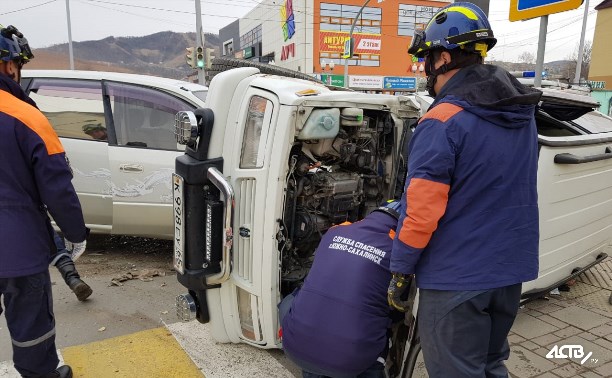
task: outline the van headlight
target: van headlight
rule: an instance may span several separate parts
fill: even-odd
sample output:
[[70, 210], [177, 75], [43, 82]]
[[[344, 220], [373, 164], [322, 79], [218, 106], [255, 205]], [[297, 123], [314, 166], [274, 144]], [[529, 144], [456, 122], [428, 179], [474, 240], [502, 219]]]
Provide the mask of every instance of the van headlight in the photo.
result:
[[184, 145], [193, 145], [196, 141], [198, 134], [198, 129], [197, 120], [195, 114], [191, 111], [179, 111], [175, 117], [175, 130], [174, 132], [177, 143]]
[[177, 317], [184, 322], [188, 322], [196, 318], [197, 311], [197, 307], [194, 298], [189, 294], [181, 294], [176, 297], [176, 309]]

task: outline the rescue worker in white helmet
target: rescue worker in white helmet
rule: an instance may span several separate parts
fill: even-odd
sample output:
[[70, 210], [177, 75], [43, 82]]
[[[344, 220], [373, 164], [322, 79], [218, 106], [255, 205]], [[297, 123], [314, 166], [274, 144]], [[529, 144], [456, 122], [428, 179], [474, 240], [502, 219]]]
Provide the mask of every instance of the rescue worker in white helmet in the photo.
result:
[[487, 17], [479, 7], [465, 1], [450, 4], [436, 12], [423, 31], [416, 33], [408, 52], [414, 56], [425, 58], [428, 91], [435, 99], [428, 111], [420, 120], [410, 141], [407, 174], [399, 221], [391, 258], [392, 279], [388, 291], [389, 304], [401, 310], [403, 306], [399, 299], [407, 286], [403, 282], [414, 275], [419, 292], [418, 311], [418, 329], [425, 363], [430, 378], [508, 377], [504, 362], [510, 353], [507, 337], [517, 313], [522, 283], [537, 278], [539, 230], [537, 192], [538, 138], [535, 119], [535, 109], [542, 92], [524, 86], [502, 68], [482, 62], [496, 42]]

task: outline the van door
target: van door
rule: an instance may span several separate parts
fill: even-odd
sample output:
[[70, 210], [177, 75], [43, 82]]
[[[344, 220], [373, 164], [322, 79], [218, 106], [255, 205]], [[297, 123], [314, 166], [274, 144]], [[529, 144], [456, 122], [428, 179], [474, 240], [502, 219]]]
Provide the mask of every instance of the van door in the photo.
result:
[[109, 163], [112, 180], [111, 185], [112, 195], [113, 233], [120, 234], [173, 238], [171, 176], [174, 171], [175, 158], [183, 153], [184, 147], [177, 144], [174, 135], [174, 119], [176, 112], [184, 110], [194, 110], [195, 106], [162, 91], [147, 87], [103, 80], [103, 88], [113, 126], [113, 142], [109, 146]]
[[544, 288], [571, 274], [574, 269], [583, 268], [594, 261], [612, 241], [612, 137], [611, 133], [560, 137], [548, 137], [540, 135], [540, 148], [538, 179], [538, 189], [540, 217], [540, 268], [538, 280], [526, 283], [523, 288], [524, 292], [532, 290], [536, 281], [538, 288]]
[[229, 177], [235, 193], [235, 199], [233, 257], [232, 285], [223, 285], [223, 320], [227, 329], [233, 334], [248, 342], [261, 343], [264, 338], [264, 331], [272, 327], [263, 324], [263, 301], [270, 301], [270, 287], [264, 288], [264, 277], [273, 274], [269, 267], [276, 263], [271, 260], [269, 246], [264, 246], [271, 240], [264, 240], [264, 235], [273, 234], [266, 230], [270, 225], [269, 213], [270, 207], [266, 205], [269, 187], [268, 182], [272, 149], [273, 128], [280, 106], [278, 98], [269, 92], [249, 87], [243, 98], [234, 135], [226, 134], [225, 145], [233, 145], [230, 156], [224, 155], [224, 174]]
[[99, 81], [56, 78], [33, 78], [27, 92], [48, 119], [61, 140], [72, 167], [73, 175], [72, 181], [81, 203], [86, 224], [94, 231], [109, 232], [112, 226], [112, 200], [108, 154], [107, 125], [102, 98], [102, 89]]

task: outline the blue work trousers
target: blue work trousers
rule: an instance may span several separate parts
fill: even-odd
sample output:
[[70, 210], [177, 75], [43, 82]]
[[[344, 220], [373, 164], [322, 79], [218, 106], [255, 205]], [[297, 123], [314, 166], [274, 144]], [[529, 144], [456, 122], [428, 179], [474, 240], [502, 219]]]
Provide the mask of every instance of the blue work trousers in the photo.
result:
[[[0, 297], [2, 297], [7, 324], [11, 337], [13, 352], [13, 361], [16, 369], [23, 377], [36, 377], [47, 374], [55, 370], [59, 363], [55, 342], [55, 323], [54, 318], [50, 276], [48, 270], [40, 273], [22, 277], [8, 278], [0, 278]], [[0, 315], [3, 311], [2, 304], [0, 306]]]
[[510, 352], [507, 337], [518, 311], [521, 292], [521, 283], [516, 285], [481, 291], [448, 291], [421, 289], [418, 304], [418, 328], [425, 364], [430, 378], [505, 378], [509, 375], [504, 361], [508, 359]]

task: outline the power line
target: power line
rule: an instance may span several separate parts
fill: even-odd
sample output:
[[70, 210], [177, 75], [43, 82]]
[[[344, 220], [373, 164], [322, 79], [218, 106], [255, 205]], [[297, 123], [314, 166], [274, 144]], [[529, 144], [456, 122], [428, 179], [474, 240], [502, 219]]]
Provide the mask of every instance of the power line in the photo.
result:
[[[530, 33], [529, 37], [522, 39], [518, 41], [512, 42], [509, 44], [507, 44], [503, 47], [515, 47], [524, 46], [525, 44], [530, 45], [534, 43], [537, 43], [537, 41], [533, 41], [534, 36]], [[554, 32], [564, 28], [574, 23], [582, 20], [582, 16], [578, 17], [576, 17], [571, 21], [556, 28], [551, 30], [547, 31], [547, 36]], [[592, 11], [588, 14], [594, 13], [596, 11]], [[531, 43], [526, 43], [529, 42]]]
[[174, 20], [164, 19], [147, 16], [140, 14], [130, 12], [114, 8], [107, 7], [97, 4], [93, 4], [86, 2], [82, 0], [77, 0], [78, 2], [83, 4], [86, 5], [93, 6], [118, 12], [135, 16], [143, 18], [145, 18], [158, 21], [164, 21], [172, 24], [176, 24], [179, 23], [186, 26], [191, 26], [191, 23], [181, 23]]
[[2, 13], [0, 13], [0, 15], [5, 15], [22, 11], [38, 7], [43, 6], [47, 4], [53, 3], [57, 1], [58, 0], [52, 0], [39, 4], [35, 5], [24, 8], [19, 9]]

